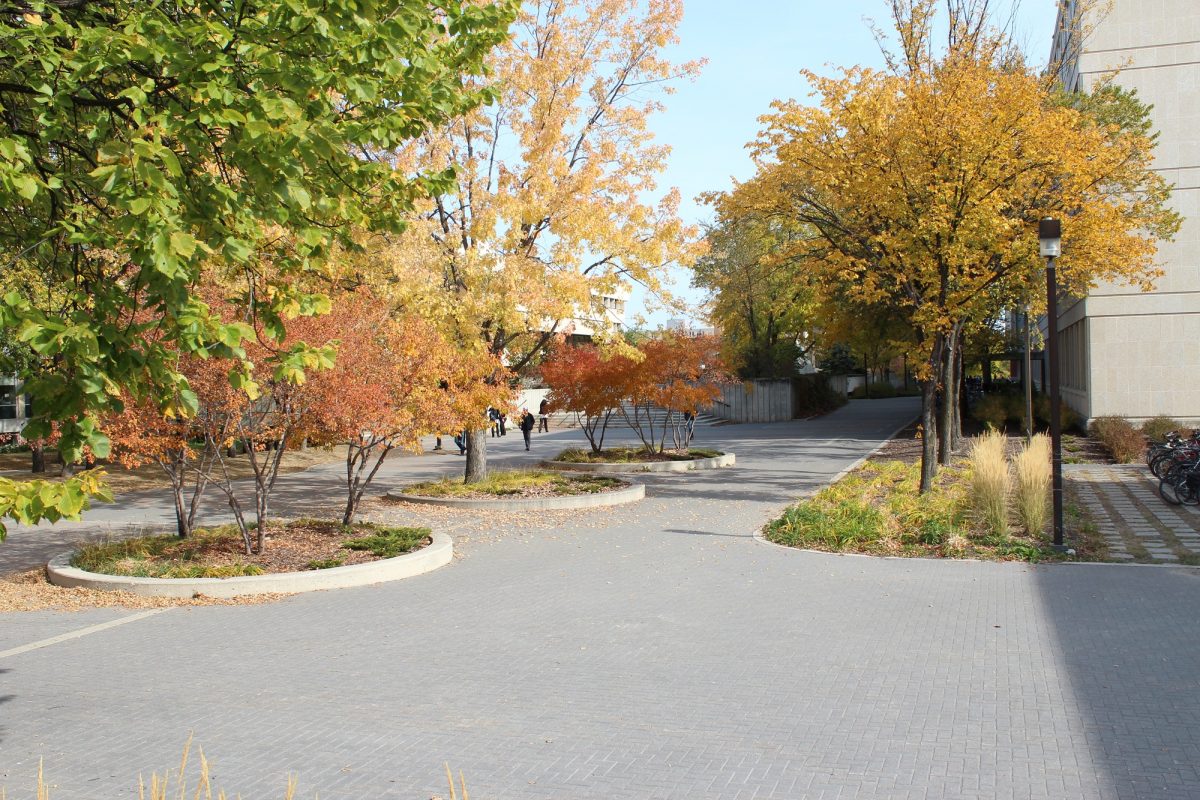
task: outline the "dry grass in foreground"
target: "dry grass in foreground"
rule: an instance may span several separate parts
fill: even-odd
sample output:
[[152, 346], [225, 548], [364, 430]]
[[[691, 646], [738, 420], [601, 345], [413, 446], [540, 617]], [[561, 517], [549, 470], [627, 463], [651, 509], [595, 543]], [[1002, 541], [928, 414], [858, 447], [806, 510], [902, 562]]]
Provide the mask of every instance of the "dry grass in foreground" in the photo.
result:
[[[191, 797], [195, 800], [231, 800], [224, 790], [212, 785], [210, 764], [201, 747], [197, 746], [199, 765], [194, 787], [189, 786], [190, 780], [188, 770], [193, 737], [190, 733], [183, 749], [179, 766], [176, 770], [166, 769], [161, 777], [156, 773], [152, 773], [148, 784], [140, 774], [138, 780], [138, 800], [168, 800], [173, 797], [182, 800]], [[459, 772], [457, 787], [448, 761], [444, 766], [449, 789], [449, 800], [471, 800], [463, 773]], [[39, 761], [36, 783], [36, 800], [50, 800], [51, 785], [46, 782], [42, 762]], [[282, 800], [295, 800], [297, 795], [298, 779], [293, 775], [289, 775], [283, 791]], [[6, 800], [5, 788], [0, 787], [0, 800]], [[442, 800], [436, 796], [431, 800]]]

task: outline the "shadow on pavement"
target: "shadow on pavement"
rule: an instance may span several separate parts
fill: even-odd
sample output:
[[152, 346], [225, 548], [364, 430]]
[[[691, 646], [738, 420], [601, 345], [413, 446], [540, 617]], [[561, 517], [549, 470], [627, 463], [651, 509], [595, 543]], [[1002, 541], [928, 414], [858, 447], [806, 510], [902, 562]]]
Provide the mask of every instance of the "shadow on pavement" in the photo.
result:
[[1200, 614], [1200, 571], [1179, 568], [1118, 565], [1062, 565], [1037, 569], [1037, 585], [1057, 650], [1045, 659], [1060, 669], [1082, 723], [1081, 735], [1096, 764], [1106, 772], [1115, 797], [1184, 800], [1200, 797]]

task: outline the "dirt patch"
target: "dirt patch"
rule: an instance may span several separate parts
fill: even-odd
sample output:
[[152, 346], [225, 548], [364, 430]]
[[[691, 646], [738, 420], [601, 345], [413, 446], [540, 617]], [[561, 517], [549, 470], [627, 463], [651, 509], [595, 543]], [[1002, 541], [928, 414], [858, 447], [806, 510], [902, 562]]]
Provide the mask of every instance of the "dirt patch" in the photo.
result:
[[899, 461], [907, 464], [919, 461], [921, 457], [922, 440], [919, 436], [920, 425], [919, 420], [913, 422], [885, 443], [877, 452], [870, 456], [869, 461], [874, 462], [880, 462]]
[[594, 453], [589, 450], [575, 449], [565, 451], [555, 458], [555, 462], [570, 463], [649, 463], [691, 461], [717, 457], [724, 454], [714, 450], [677, 450], [671, 449], [652, 453], [640, 448], [603, 449], [600, 453]]
[[268, 526], [263, 552], [248, 554], [237, 528], [233, 525], [198, 531], [187, 539], [165, 536], [144, 537], [86, 546], [79, 551], [72, 563], [83, 569], [108, 574], [169, 578], [214, 577], [295, 572], [365, 563], [402, 554], [429, 544], [430, 540], [427, 529], [390, 528], [368, 523], [345, 526], [332, 521], [299, 520]]
[[227, 599], [200, 597], [182, 599], [176, 598], [144, 597], [121, 591], [104, 591], [79, 588], [64, 588], [48, 583], [43, 570], [39, 569], [15, 574], [0, 578], [0, 613], [42, 611], [79, 611], [101, 607], [116, 607], [136, 609], [161, 608], [180, 606], [248, 605], [275, 601], [289, 595], [279, 594], [265, 594]]

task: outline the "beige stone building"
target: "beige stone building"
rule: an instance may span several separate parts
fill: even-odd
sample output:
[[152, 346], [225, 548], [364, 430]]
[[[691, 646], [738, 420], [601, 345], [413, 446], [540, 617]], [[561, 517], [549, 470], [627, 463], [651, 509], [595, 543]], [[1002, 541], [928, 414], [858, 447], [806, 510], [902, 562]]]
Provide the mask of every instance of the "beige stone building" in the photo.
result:
[[1052, 63], [1062, 62], [1061, 77], [1065, 87], [1084, 91], [1101, 76], [1119, 68], [1118, 84], [1136, 90], [1141, 101], [1153, 104], [1153, 125], [1160, 134], [1155, 166], [1174, 187], [1172, 206], [1186, 219], [1176, 241], [1160, 245], [1159, 258], [1165, 273], [1152, 293], [1142, 293], [1128, 286], [1102, 285], [1086, 297], [1060, 305], [1063, 398], [1086, 418], [1117, 414], [1136, 421], [1164, 413], [1191, 424], [1200, 424], [1200, 0], [1112, 0], [1107, 12], [1082, 22], [1093, 30], [1085, 39], [1078, 36], [1076, 0], [1070, 0], [1060, 11]]

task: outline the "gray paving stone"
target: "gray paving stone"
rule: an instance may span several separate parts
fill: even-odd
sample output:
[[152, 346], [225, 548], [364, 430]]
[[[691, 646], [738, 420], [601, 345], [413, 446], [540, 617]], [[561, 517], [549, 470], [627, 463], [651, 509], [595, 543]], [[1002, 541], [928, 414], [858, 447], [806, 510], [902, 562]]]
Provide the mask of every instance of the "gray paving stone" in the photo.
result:
[[[737, 451], [738, 469], [652, 481], [645, 502], [573, 524], [531, 523], [526, 535], [479, 545], [445, 569], [399, 583], [303, 596], [268, 605], [178, 609], [0, 662], [0, 784], [22, 797], [43, 755], [56, 800], [136, 797], [135, 776], [174, 766], [187, 731], [194, 731], [222, 786], [249, 799], [281, 796], [286, 774], [300, 776], [300, 796], [354, 800], [446, 796], [442, 762], [464, 772], [473, 796], [492, 799], [801, 798], [1096, 798], [1100, 799], [1200, 797], [1200, 703], [1195, 666], [1200, 660], [1200, 580], [1193, 570], [1116, 565], [1045, 565], [872, 559], [799, 552], [758, 543], [749, 535], [795, 494], [826, 479], [896, 426], [903, 403], [865, 400], [830, 418], [795, 424], [714, 428], [707, 443]], [[281, 477], [298, 494], [312, 494], [322, 475]], [[414, 459], [390, 468], [409, 477], [436, 469], [431, 460]], [[35, 613], [8, 642], [38, 635], [36, 622], [59, 618]]]

